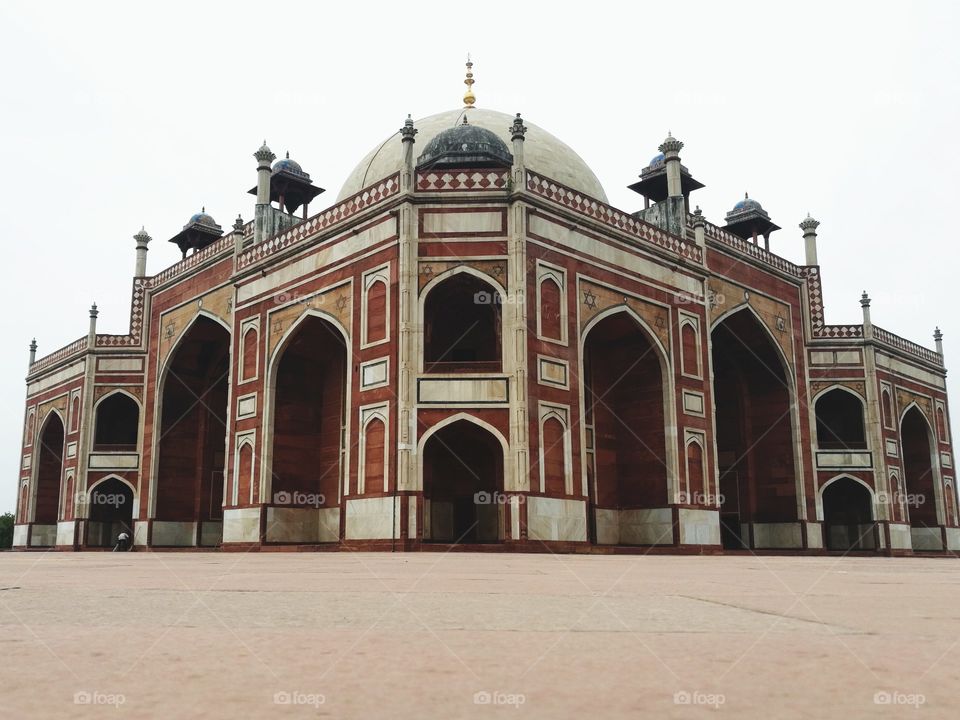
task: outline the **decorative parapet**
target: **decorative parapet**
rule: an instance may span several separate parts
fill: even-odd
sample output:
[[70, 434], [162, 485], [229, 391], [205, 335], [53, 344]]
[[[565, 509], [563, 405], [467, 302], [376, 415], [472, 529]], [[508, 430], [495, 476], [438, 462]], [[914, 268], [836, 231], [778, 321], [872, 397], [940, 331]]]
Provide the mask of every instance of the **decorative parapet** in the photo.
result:
[[183, 274], [206, 261], [221, 254], [226, 254], [226, 250], [232, 250], [234, 246], [234, 240], [232, 234], [227, 234], [200, 250], [192, 253], [182, 260], [157, 274], [147, 279], [148, 287], [155, 288], [178, 276]]
[[698, 263], [702, 262], [702, 250], [693, 243], [665, 232], [654, 226], [637, 219], [600, 201], [566, 187], [546, 177], [527, 171], [526, 187], [531, 192], [630, 235], [644, 242], [652, 244]]
[[943, 358], [939, 353], [912, 342], [874, 325], [873, 330], [873, 338], [880, 343], [901, 351], [907, 354], [915, 356], [940, 367], [943, 367]]
[[429, 170], [416, 172], [416, 189], [421, 192], [478, 191], [490, 191], [507, 190], [511, 172], [507, 169], [480, 169], [474, 170], [466, 169], [457, 171], [437, 171]]
[[88, 344], [88, 338], [85, 336], [80, 338], [44, 357], [39, 359], [31, 365], [29, 370], [30, 374], [37, 372], [56, 364], [74, 355], [78, 355], [87, 350]]
[[[736, 236], [707, 221], [703, 221], [706, 237], [715, 240], [780, 271], [796, 277], [804, 277], [801, 267], [753, 243]], [[692, 224], [694, 220], [693, 215], [688, 215], [688, 224]]]
[[327, 229], [386, 199], [400, 193], [399, 172], [382, 180], [324, 211], [284, 231], [253, 246], [238, 256], [236, 269], [241, 270], [275, 253], [290, 247], [310, 236]]

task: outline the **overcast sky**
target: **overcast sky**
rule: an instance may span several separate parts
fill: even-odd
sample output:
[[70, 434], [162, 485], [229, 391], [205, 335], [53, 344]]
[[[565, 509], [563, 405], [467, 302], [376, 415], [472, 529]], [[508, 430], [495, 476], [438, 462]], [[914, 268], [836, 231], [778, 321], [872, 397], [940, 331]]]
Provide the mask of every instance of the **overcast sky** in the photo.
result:
[[709, 220], [722, 225], [724, 213], [748, 190], [784, 229], [771, 237], [774, 252], [803, 263], [800, 221], [809, 210], [819, 221], [827, 323], [860, 322], [859, 292], [871, 293], [874, 323], [931, 348], [934, 324], [943, 328], [948, 367], [960, 354], [956, 230], [960, 160], [960, 53], [957, 37], [960, 4], [954, 2], [780, 3], [687, 2], [562, 4], [557, 2], [331, 3], [88, 3], [4, 2], [0, 9], [0, 135], [6, 148], [0, 186], [6, 280], [2, 285], [5, 353], [0, 358], [0, 511], [14, 510], [29, 342], [36, 335], [40, 357], [87, 333], [87, 308], [95, 300], [101, 310], [99, 332], [126, 333], [135, 256], [132, 235], [144, 224], [153, 238], [147, 268], [152, 275], [179, 259], [168, 239], [203, 205], [226, 229], [238, 214], [252, 218], [256, 149], [265, 138], [278, 156], [288, 150], [327, 192], [312, 207], [317, 211], [333, 201], [351, 168], [411, 113], [414, 118], [461, 106], [464, 55], [473, 54], [478, 106], [522, 114], [573, 147], [595, 171], [614, 206], [633, 212], [643, 200], [627, 189], [669, 130], [686, 144], [681, 159], [706, 188], [692, 196]]

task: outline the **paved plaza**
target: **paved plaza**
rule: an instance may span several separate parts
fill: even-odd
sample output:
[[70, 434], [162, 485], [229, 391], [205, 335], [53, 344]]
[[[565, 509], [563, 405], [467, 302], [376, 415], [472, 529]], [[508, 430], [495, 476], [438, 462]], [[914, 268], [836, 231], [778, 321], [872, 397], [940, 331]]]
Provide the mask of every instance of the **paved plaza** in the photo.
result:
[[447, 553], [7, 553], [0, 554], [0, 641], [4, 650], [0, 678], [4, 712], [15, 718], [112, 717], [227, 718], [262, 717], [401, 718], [672, 718], [726, 716], [741, 718], [957, 717], [960, 686], [960, 564], [954, 559], [911, 558], [610, 556]]

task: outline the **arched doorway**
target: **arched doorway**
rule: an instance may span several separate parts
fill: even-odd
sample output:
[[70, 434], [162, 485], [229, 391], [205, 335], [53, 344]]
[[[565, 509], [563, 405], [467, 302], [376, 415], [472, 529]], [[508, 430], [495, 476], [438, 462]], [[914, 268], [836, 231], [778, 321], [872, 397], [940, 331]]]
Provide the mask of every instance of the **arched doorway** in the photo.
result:
[[126, 393], [118, 391], [106, 396], [97, 403], [95, 417], [94, 451], [136, 451], [139, 432], [139, 404]]
[[33, 518], [34, 526], [31, 535], [31, 546], [53, 546], [56, 541], [56, 529], [59, 516], [61, 481], [63, 469], [65, 430], [61, 417], [55, 412], [51, 412], [42, 429], [38, 440], [36, 487]]
[[112, 477], [99, 482], [89, 491], [88, 506], [87, 536], [86, 544], [91, 547], [110, 547], [115, 546], [120, 533], [125, 531], [133, 542], [133, 516], [134, 494], [130, 486], [117, 478]]
[[866, 486], [849, 477], [841, 477], [824, 486], [822, 494], [824, 545], [829, 550], [843, 551], [876, 549], [875, 525], [873, 515], [873, 501], [871, 493]]
[[938, 528], [934, 482], [933, 459], [934, 447], [928, 422], [919, 408], [914, 405], [907, 410], [901, 421], [901, 438], [903, 449], [904, 481], [904, 504], [911, 528]]
[[491, 432], [473, 422], [463, 419], [442, 427], [428, 437], [423, 448], [424, 540], [430, 542], [470, 544], [499, 542], [503, 537], [503, 469], [504, 456], [502, 444]]
[[863, 403], [855, 394], [840, 388], [834, 388], [819, 396], [815, 404], [815, 411], [818, 448], [822, 450], [837, 450], [842, 451], [867, 449], [866, 441]]
[[492, 285], [467, 272], [459, 272], [444, 280], [429, 290], [424, 303], [424, 372], [499, 372], [502, 366], [501, 351], [501, 295]]
[[229, 332], [216, 321], [201, 315], [191, 325], [170, 358], [162, 381], [158, 469], [157, 473], [153, 543], [159, 545], [217, 545], [222, 537], [223, 480], [225, 452], [230, 340]]
[[780, 352], [769, 333], [752, 312], [744, 310], [732, 313], [715, 326], [712, 332], [712, 354], [714, 373], [715, 421], [720, 479], [721, 513], [721, 538], [725, 548], [749, 548], [767, 545], [771, 539], [757, 541], [758, 526], [767, 523], [797, 522], [798, 516], [790, 386]]
[[[347, 351], [343, 335], [331, 322], [313, 315], [304, 318], [286, 339], [275, 367], [274, 382], [271, 491], [270, 502], [297, 514], [305, 533], [295, 539], [300, 542], [337, 541], [337, 535], [323, 536], [322, 528], [338, 528], [340, 497], [345, 458], [347, 370]], [[319, 516], [324, 513], [330, 516], [320, 523]]]
[[664, 382], [660, 351], [638, 322], [628, 312], [617, 312], [605, 317], [588, 329], [584, 344], [584, 388], [588, 475], [591, 510], [588, 515], [592, 542], [604, 544], [673, 544], [672, 532], [664, 533], [662, 523], [647, 523], [643, 511], [652, 508], [665, 508], [668, 502], [668, 473]]

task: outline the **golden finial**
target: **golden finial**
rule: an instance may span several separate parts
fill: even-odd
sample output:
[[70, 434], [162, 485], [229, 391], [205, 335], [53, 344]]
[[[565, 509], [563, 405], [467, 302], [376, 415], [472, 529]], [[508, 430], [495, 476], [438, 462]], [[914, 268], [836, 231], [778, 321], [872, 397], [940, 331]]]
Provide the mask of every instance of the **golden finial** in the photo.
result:
[[466, 77], [464, 83], [468, 87], [463, 99], [466, 108], [474, 108], [475, 96], [472, 89], [474, 82], [472, 70], [473, 64], [468, 52], [466, 64]]

